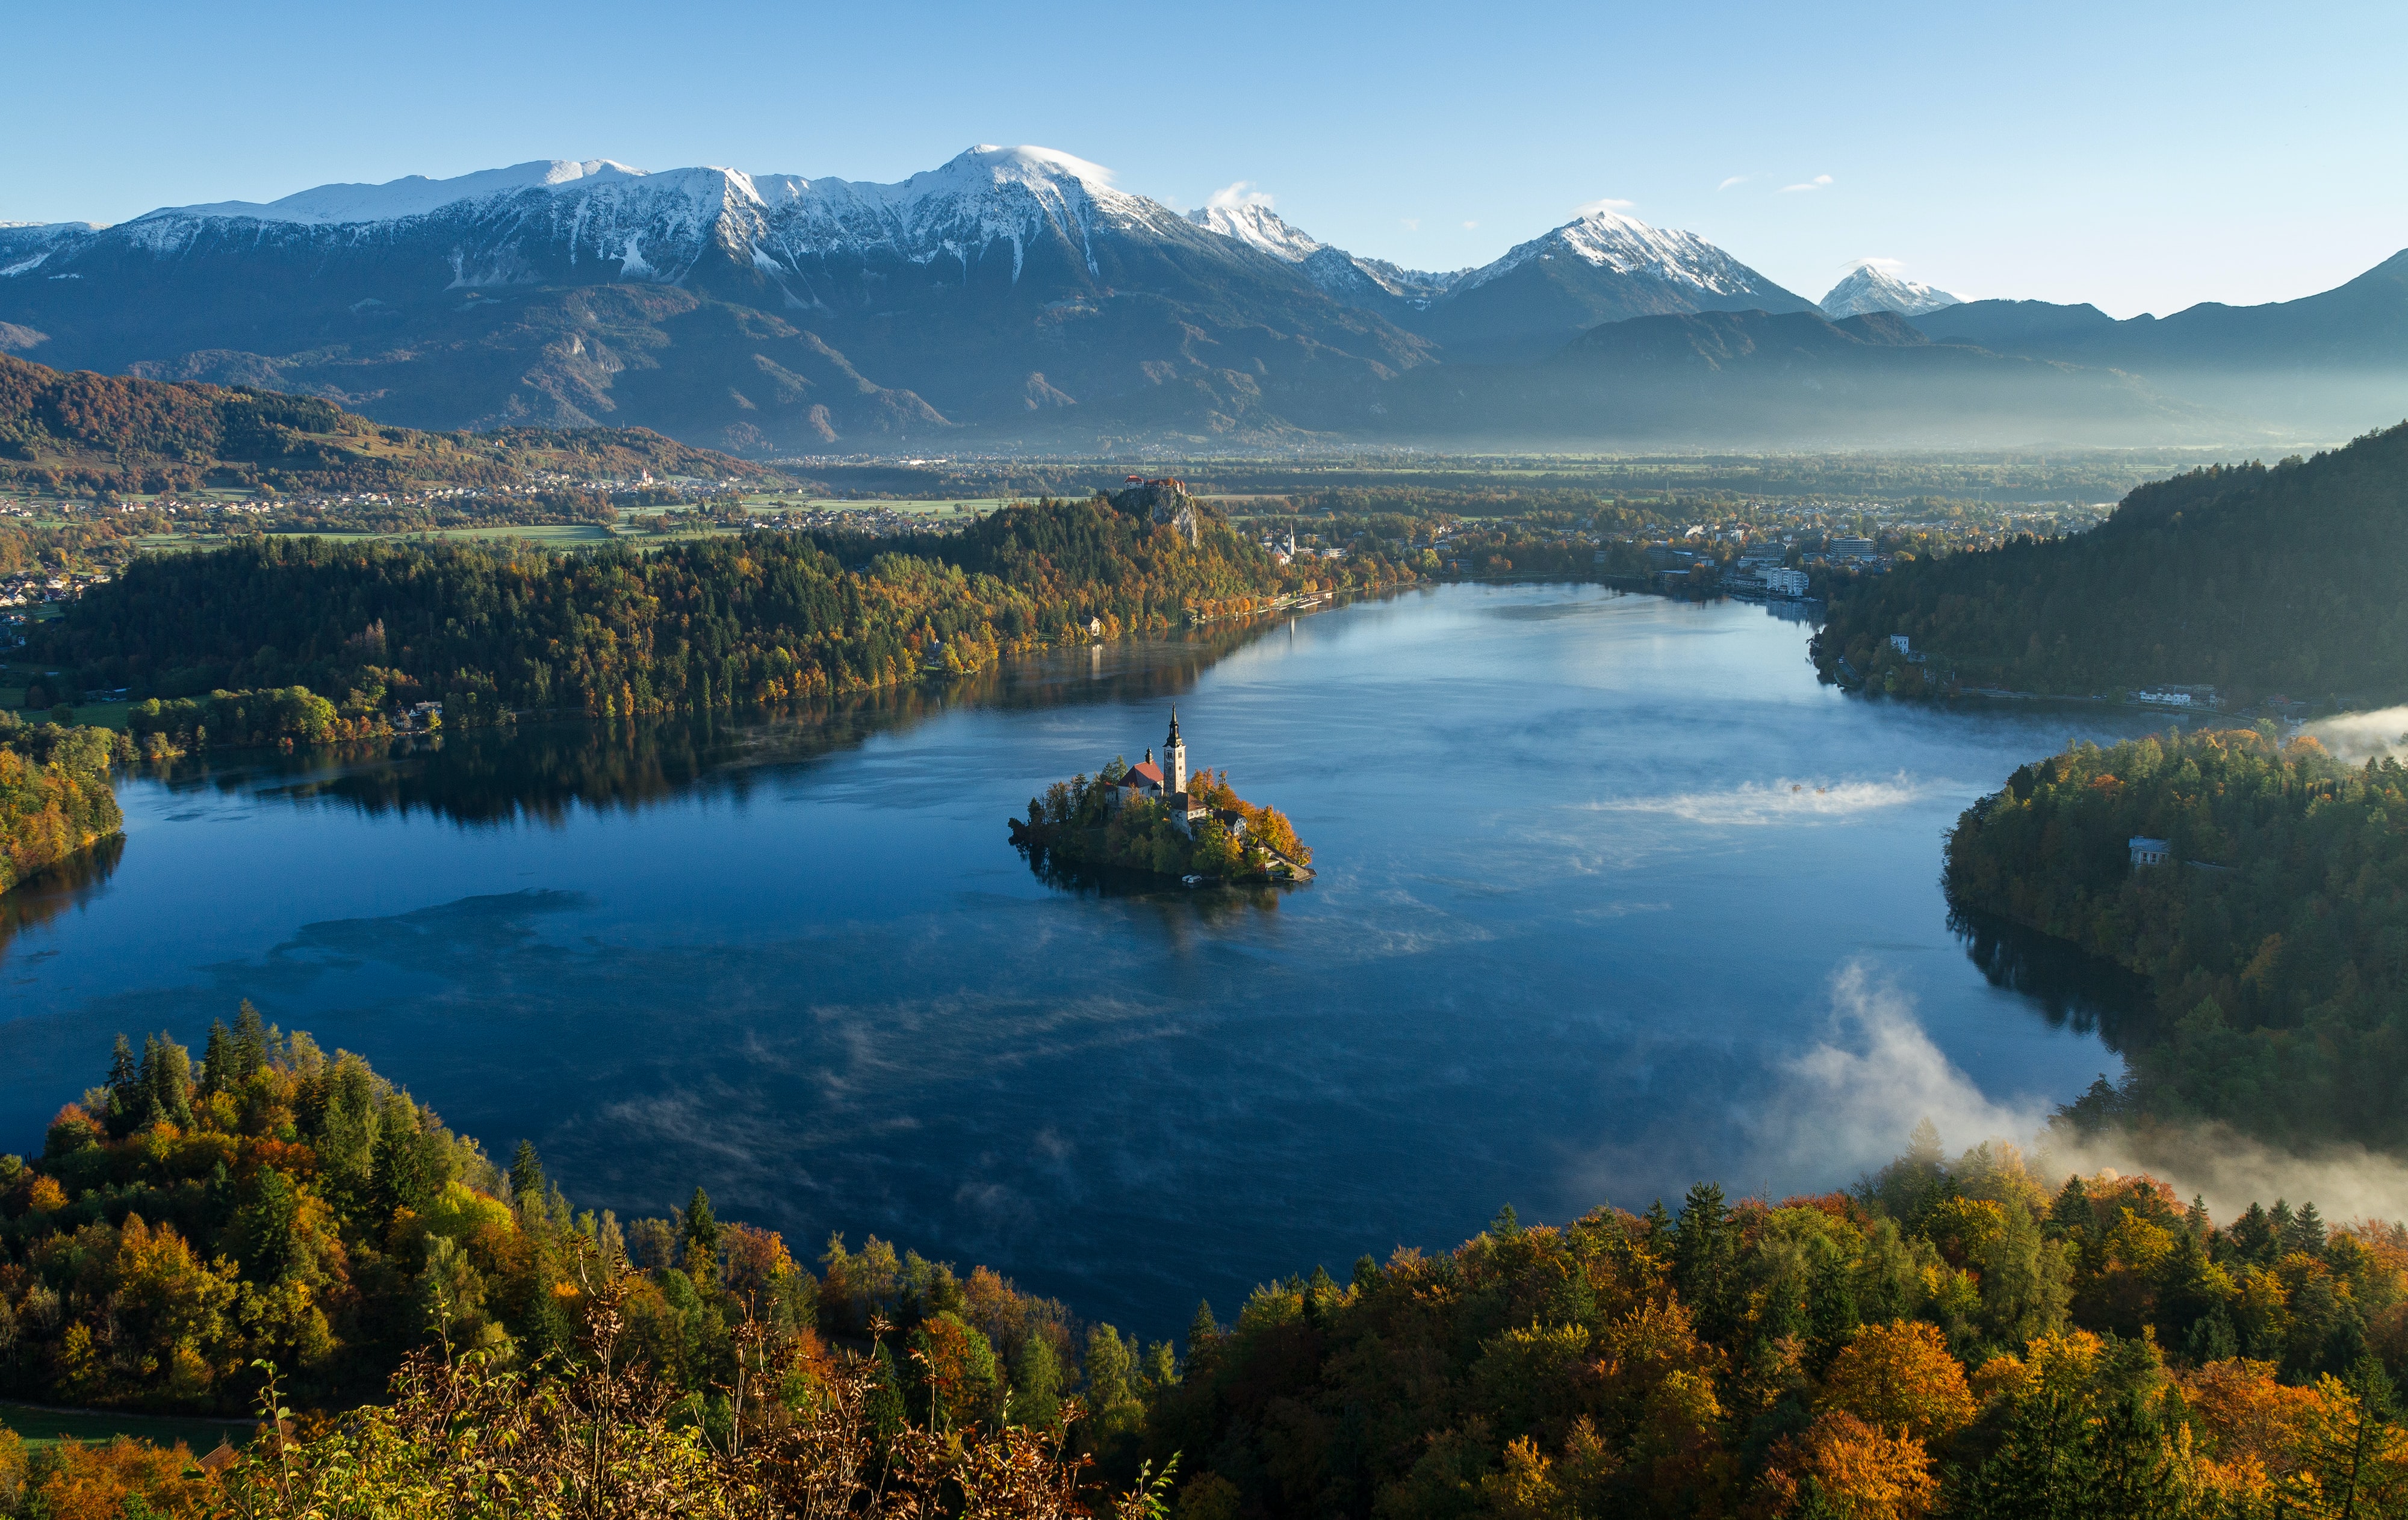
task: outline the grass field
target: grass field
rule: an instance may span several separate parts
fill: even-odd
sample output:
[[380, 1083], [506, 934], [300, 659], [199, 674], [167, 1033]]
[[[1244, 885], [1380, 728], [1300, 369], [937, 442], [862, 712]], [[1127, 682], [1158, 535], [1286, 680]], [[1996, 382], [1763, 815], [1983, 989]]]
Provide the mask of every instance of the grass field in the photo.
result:
[[100, 1443], [121, 1434], [166, 1447], [183, 1441], [195, 1455], [204, 1455], [222, 1441], [239, 1447], [252, 1435], [252, 1421], [228, 1422], [99, 1412], [50, 1412], [23, 1405], [0, 1403], [0, 1423], [31, 1444], [52, 1443], [64, 1438]]
[[[47, 667], [37, 665], [0, 662], [0, 708], [20, 710], [20, 715], [27, 721], [38, 723], [47, 720], [50, 710], [29, 712], [22, 711], [26, 689], [30, 682], [48, 674]], [[105, 704], [74, 704], [75, 722], [123, 730], [126, 726], [129, 703], [119, 702]]]

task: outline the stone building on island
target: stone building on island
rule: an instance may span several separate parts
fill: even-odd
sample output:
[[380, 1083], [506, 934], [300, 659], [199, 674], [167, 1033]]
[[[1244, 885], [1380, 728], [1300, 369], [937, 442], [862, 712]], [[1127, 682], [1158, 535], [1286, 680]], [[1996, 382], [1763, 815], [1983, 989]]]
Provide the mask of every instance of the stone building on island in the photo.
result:
[[1236, 837], [1243, 838], [1247, 828], [1245, 817], [1235, 810], [1211, 810], [1190, 793], [1187, 755], [1174, 705], [1159, 763], [1150, 747], [1142, 759], [1113, 783], [1110, 797], [1114, 811], [1138, 800], [1163, 802], [1173, 824], [1187, 834], [1209, 817], [1216, 817]]

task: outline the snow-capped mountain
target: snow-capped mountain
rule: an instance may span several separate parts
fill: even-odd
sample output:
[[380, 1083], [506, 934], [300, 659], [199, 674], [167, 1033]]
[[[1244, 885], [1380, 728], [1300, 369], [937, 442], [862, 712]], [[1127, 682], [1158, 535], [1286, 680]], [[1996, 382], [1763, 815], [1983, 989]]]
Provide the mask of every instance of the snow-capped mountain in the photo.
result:
[[770, 452], [1064, 410], [1206, 430], [1289, 426], [1265, 406], [1266, 391], [1309, 399], [1308, 386], [1367, 382], [1430, 360], [1425, 341], [1326, 296], [1291, 259], [1271, 258], [1114, 185], [1103, 167], [1052, 149], [980, 146], [896, 184], [702, 167], [651, 172], [605, 159], [543, 161], [450, 179], [322, 186], [275, 201], [169, 207], [110, 228], [0, 229], [0, 317], [39, 336], [51, 363], [311, 391], [394, 422], [437, 425], [518, 421], [647, 423], [716, 447]]
[[1531, 358], [1555, 350], [1590, 325], [1634, 316], [1719, 309], [1804, 310], [1812, 307], [1693, 233], [1662, 230], [1611, 209], [1597, 209], [1514, 248], [1490, 265], [1445, 274], [1409, 270], [1322, 243], [1258, 204], [1200, 208], [1186, 214], [1193, 222], [1299, 265], [1314, 283], [1346, 304], [1379, 312], [1407, 328], [1439, 337], [1458, 357]]
[[[321, 186], [275, 200], [171, 206], [114, 226], [0, 223], [0, 347], [54, 366], [308, 392], [397, 424], [441, 427], [512, 423], [644, 424], [700, 445], [759, 454], [874, 449], [972, 426], [985, 438], [1111, 448], [1168, 438], [1206, 444], [1376, 430], [1428, 407], [1498, 418], [1525, 405], [1504, 368], [1560, 356], [1585, 333], [1631, 319], [1817, 309], [1700, 237], [1598, 208], [1515, 247], [1489, 265], [1446, 274], [1410, 270], [1324, 243], [1256, 203], [1182, 213], [1118, 186], [1109, 170], [1057, 150], [980, 146], [894, 184], [701, 166], [651, 172], [606, 158], [543, 160], [448, 179]], [[2319, 297], [2263, 312], [2114, 324], [2114, 353], [2154, 363], [2195, 330], [2238, 375], [2299, 362], [2297, 336], [2396, 369], [2393, 319], [2408, 281], [2387, 265], [2349, 287], [2374, 318]], [[1953, 297], [1870, 266], [1842, 283], [1826, 306], [1840, 311], [1932, 313], [1964, 325]], [[2030, 324], [1975, 304], [1995, 346]], [[1589, 367], [1637, 364], [1634, 349], [1589, 344]]]
[[1189, 210], [1186, 218], [1196, 224], [1254, 247], [1286, 263], [1302, 263], [1325, 245], [1283, 220], [1268, 205], [1250, 203], [1231, 206], [1209, 206]]
[[1812, 309], [1812, 305], [1693, 233], [1659, 229], [1611, 209], [1596, 209], [1511, 250], [1497, 261], [1458, 277], [1415, 329], [1443, 344], [1451, 358], [1527, 362], [1554, 352], [1591, 327], [1641, 316], [1758, 309], [1775, 313]]
[[1598, 209], [1514, 248], [1491, 264], [1472, 271], [1461, 283], [1464, 290], [1475, 289], [1535, 261], [1572, 260], [1615, 275], [1674, 288], [1690, 288], [1706, 296], [1726, 297], [1749, 295], [1765, 287], [1763, 278], [1712, 243], [1689, 232], [1662, 230], [1611, 209]]
[[183, 256], [232, 233], [258, 244], [303, 240], [331, 251], [433, 236], [452, 245], [445, 252], [457, 288], [525, 283], [548, 278], [603, 278], [682, 284], [713, 261], [759, 273], [800, 307], [825, 304], [827, 262], [895, 260], [925, 267], [944, 259], [971, 268], [1009, 259], [1009, 280], [1018, 280], [1034, 244], [1051, 239], [1068, 245], [1091, 275], [1098, 271], [1094, 242], [1099, 235], [1178, 236], [1186, 226], [1167, 207], [1114, 189], [1101, 167], [1052, 150], [980, 145], [940, 166], [894, 185], [702, 167], [650, 172], [609, 160], [540, 161], [440, 180], [411, 177], [380, 185], [329, 184], [265, 204], [233, 202], [161, 208], [103, 234], [164, 258]]
[[1889, 311], [1911, 318], [1964, 303], [1963, 297], [1935, 287], [1903, 279], [1884, 263], [1869, 260], [1861, 263], [1833, 287], [1818, 304], [1825, 314], [1835, 320], [1877, 311]]
[[1406, 311], [1423, 309], [1469, 271], [1437, 273], [1404, 269], [1389, 262], [1357, 255], [1324, 243], [1279, 217], [1268, 206], [1256, 203], [1199, 208], [1185, 213], [1190, 222], [1298, 266], [1307, 279], [1346, 305], [1401, 317]]

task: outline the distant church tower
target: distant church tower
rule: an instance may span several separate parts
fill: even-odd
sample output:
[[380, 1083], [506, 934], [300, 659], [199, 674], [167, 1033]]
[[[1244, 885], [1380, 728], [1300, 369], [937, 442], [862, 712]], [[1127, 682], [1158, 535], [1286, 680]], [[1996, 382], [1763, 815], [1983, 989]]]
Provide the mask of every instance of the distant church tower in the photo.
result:
[[1174, 705], [1163, 754], [1162, 766], [1166, 794], [1174, 796], [1187, 792], [1187, 765], [1186, 751], [1181, 737]]

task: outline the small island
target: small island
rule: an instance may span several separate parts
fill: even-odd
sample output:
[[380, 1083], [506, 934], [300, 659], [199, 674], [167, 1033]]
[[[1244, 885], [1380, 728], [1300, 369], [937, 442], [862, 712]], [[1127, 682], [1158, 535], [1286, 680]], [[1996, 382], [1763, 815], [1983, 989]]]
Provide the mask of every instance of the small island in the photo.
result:
[[1312, 879], [1312, 851], [1299, 842], [1289, 821], [1275, 809], [1255, 806], [1237, 796], [1224, 774], [1203, 769], [1191, 776], [1174, 707], [1159, 763], [1151, 748], [1135, 767], [1117, 757], [1093, 778], [1082, 774], [1054, 784], [1030, 801], [1026, 818], [1009, 821], [1013, 844], [1062, 865], [1113, 868], [1180, 878], [1191, 885], [1233, 882], [1290, 882]]

